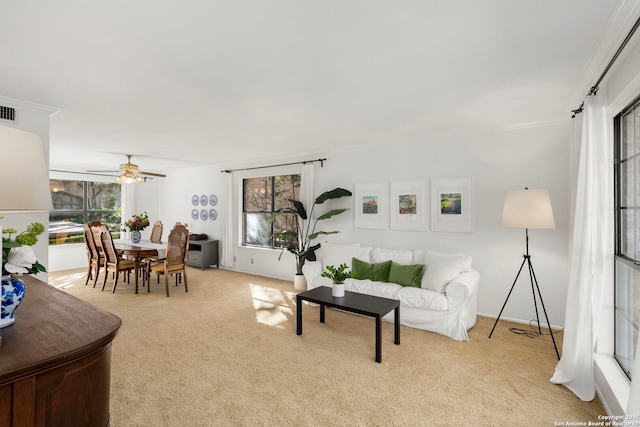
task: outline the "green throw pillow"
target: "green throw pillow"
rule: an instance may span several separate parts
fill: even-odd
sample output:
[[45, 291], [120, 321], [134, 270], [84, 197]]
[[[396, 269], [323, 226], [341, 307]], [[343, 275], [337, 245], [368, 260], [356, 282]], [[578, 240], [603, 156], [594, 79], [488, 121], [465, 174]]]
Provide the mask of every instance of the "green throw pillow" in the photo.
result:
[[381, 263], [372, 264], [372, 269], [371, 280], [379, 282], [389, 282], [389, 277], [392, 261], [388, 260], [390, 261], [381, 262]]
[[363, 280], [370, 279], [372, 274], [372, 265], [366, 262], [360, 260], [356, 258], [352, 258], [352, 277], [356, 279]]
[[403, 265], [392, 262], [389, 274], [389, 282], [398, 284], [404, 286], [421, 287], [421, 279], [424, 268], [424, 264], [407, 265]]
[[381, 282], [388, 282], [389, 276], [389, 271], [391, 267], [391, 261], [381, 262], [383, 263], [372, 264], [362, 261], [356, 258], [352, 258], [352, 270], [353, 278], [361, 280], [369, 280]]

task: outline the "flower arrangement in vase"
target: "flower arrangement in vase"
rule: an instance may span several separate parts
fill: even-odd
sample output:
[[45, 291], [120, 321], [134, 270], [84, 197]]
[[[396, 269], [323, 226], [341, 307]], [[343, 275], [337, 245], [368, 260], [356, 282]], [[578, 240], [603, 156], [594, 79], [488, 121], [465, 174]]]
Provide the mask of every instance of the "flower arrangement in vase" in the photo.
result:
[[32, 247], [38, 241], [37, 236], [46, 231], [42, 224], [37, 222], [29, 225], [24, 232], [20, 233], [14, 228], [5, 228], [2, 232], [2, 270], [1, 293], [0, 328], [13, 324], [15, 320], [13, 314], [24, 297], [25, 291], [24, 283], [18, 278], [11, 274], [35, 274], [46, 271], [45, 267], [38, 262]]
[[133, 243], [140, 243], [141, 234], [140, 232], [146, 228], [150, 224], [148, 215], [145, 211], [144, 213], [135, 215], [130, 219], [124, 224], [127, 229], [131, 232], [131, 239]]

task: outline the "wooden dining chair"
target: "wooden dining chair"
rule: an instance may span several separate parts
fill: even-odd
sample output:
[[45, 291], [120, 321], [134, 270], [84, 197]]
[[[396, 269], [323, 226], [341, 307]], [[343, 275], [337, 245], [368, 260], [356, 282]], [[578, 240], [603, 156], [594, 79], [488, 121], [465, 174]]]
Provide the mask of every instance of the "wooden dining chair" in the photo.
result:
[[[167, 244], [167, 250], [164, 258], [159, 260], [158, 264], [151, 265], [150, 271], [157, 274], [157, 283], [159, 283], [160, 274], [164, 276], [166, 295], [169, 298], [169, 281], [168, 276], [173, 273], [175, 277], [176, 286], [178, 286], [178, 275], [182, 273], [185, 292], [188, 292], [188, 288], [186, 268], [186, 263], [188, 255], [189, 233], [186, 227], [182, 225], [176, 225], [171, 231], [168, 237]], [[150, 291], [150, 286], [151, 280], [148, 281], [148, 291]]]
[[153, 225], [151, 233], [150, 240], [153, 243], [163, 243], [161, 242], [163, 230], [163, 225], [161, 221], [157, 220]]
[[[140, 273], [143, 279], [143, 286], [145, 285], [145, 281], [148, 281], [150, 274], [149, 269], [151, 265], [159, 262], [158, 256], [152, 256], [146, 258], [140, 262]], [[153, 225], [150, 237], [150, 241], [153, 243], [162, 243], [161, 239], [163, 231], [163, 226], [162, 221], [156, 220]]]
[[105, 225], [102, 225], [99, 229], [105, 260], [105, 276], [103, 282], [102, 290], [104, 290], [107, 282], [108, 274], [110, 271], [114, 276], [114, 280], [112, 292], [113, 294], [115, 292], [120, 272], [124, 271], [127, 278], [127, 282], [130, 283], [130, 278], [131, 272], [136, 267], [133, 261], [123, 259], [117, 254], [111, 233]]
[[85, 223], [84, 226], [84, 236], [88, 259], [88, 270], [85, 285], [86, 286], [92, 277], [94, 280], [94, 287], [96, 286], [100, 269], [104, 264], [104, 259], [98, 250], [95, 243], [93, 231], [90, 227], [90, 225]]

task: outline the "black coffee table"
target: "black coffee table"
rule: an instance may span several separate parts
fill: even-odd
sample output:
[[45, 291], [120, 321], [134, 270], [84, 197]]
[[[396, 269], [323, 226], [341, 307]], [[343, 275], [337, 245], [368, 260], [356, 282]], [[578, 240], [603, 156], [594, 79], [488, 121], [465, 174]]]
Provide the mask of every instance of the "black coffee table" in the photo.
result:
[[381, 329], [382, 317], [394, 309], [394, 344], [400, 345], [399, 301], [391, 299], [346, 291], [344, 297], [333, 297], [331, 287], [321, 286], [311, 290], [297, 294], [296, 299], [296, 303], [297, 307], [296, 312], [297, 335], [302, 335], [302, 301], [306, 301], [319, 304], [320, 306], [320, 322], [325, 323], [325, 306], [331, 307], [375, 318], [376, 322], [375, 332], [376, 334], [376, 350], [375, 361], [381, 364]]

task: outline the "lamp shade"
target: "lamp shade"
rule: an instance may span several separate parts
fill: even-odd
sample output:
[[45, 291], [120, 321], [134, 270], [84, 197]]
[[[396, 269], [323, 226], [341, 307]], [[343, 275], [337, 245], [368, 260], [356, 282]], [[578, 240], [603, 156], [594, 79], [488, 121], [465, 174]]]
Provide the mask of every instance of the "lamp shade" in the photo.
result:
[[508, 191], [504, 203], [502, 219], [502, 226], [512, 228], [555, 228], [553, 211], [548, 190], [526, 190], [520, 190]]
[[34, 134], [10, 127], [0, 126], [0, 174], [0, 212], [13, 213], [47, 211], [52, 210], [52, 201], [49, 186], [48, 170], [41, 138]]

